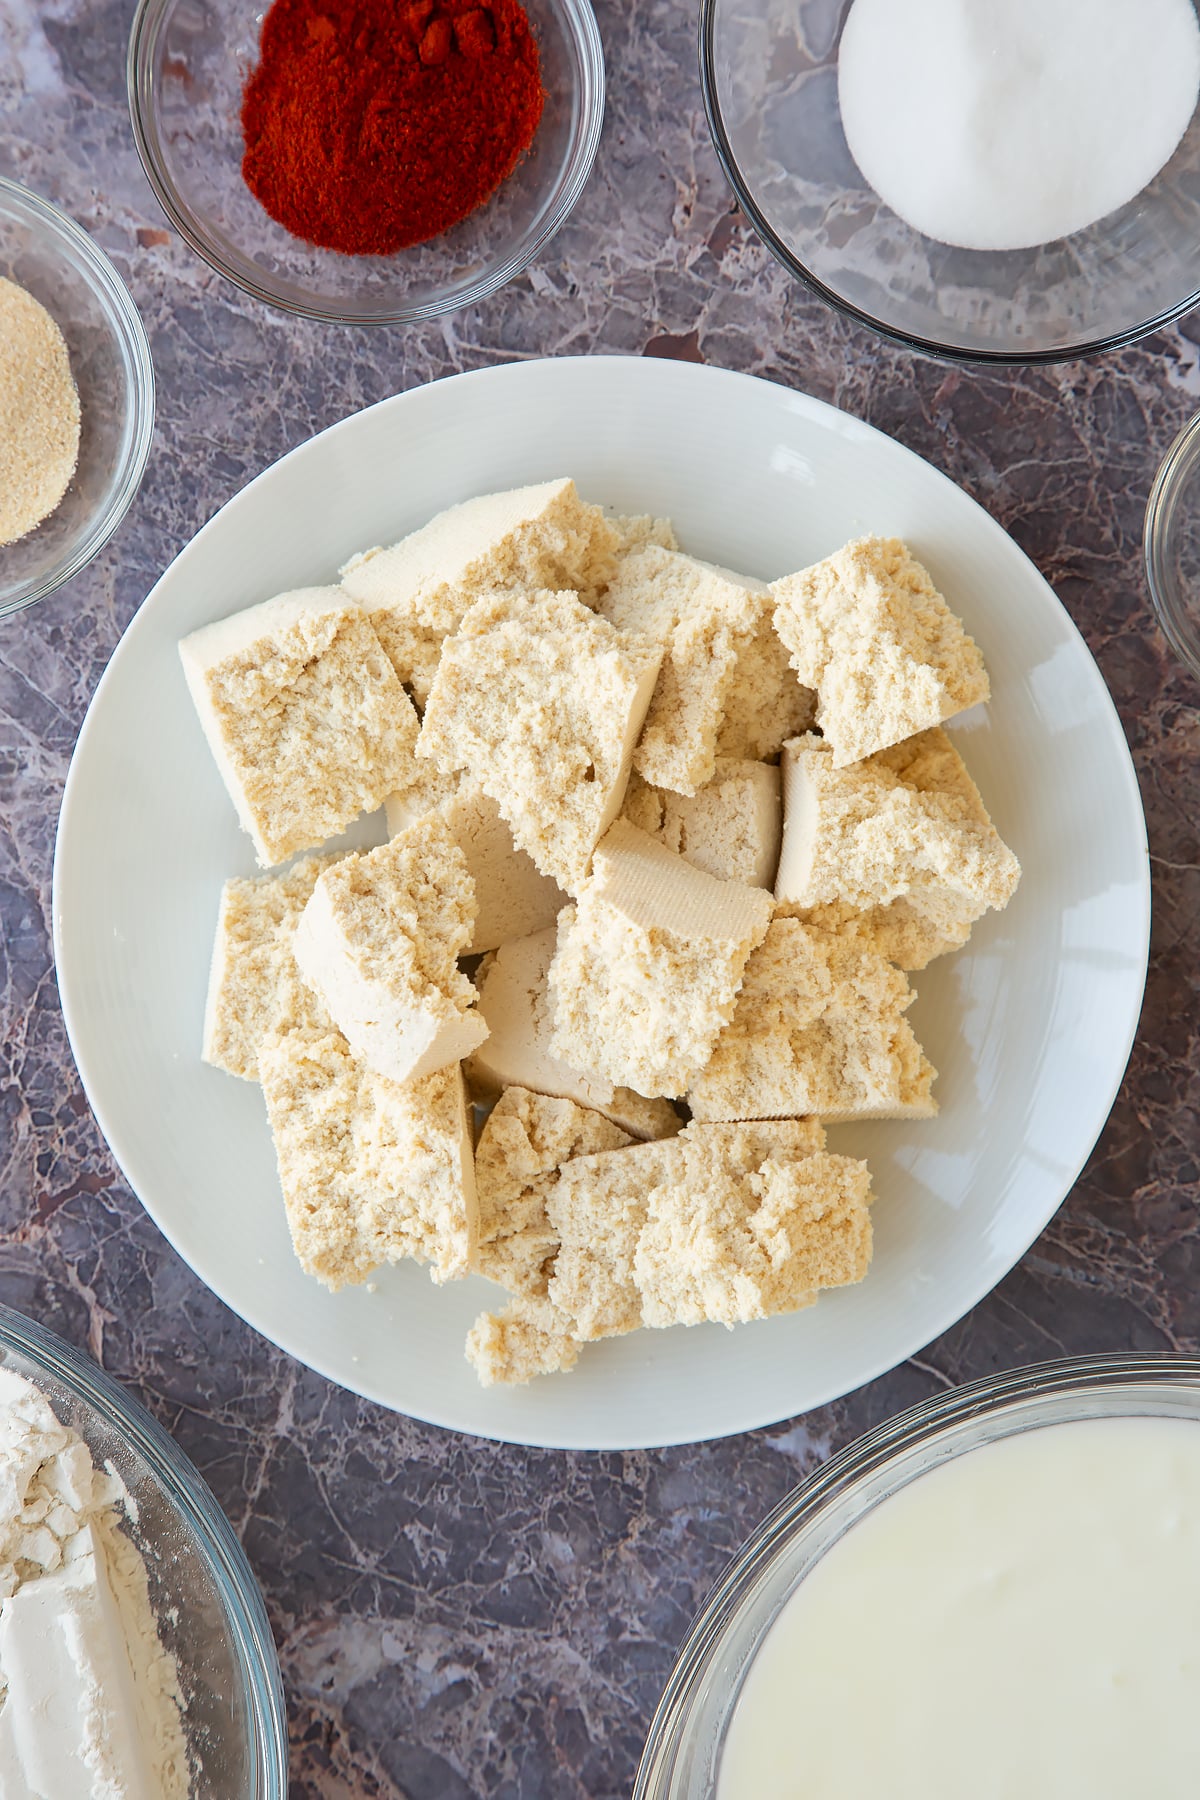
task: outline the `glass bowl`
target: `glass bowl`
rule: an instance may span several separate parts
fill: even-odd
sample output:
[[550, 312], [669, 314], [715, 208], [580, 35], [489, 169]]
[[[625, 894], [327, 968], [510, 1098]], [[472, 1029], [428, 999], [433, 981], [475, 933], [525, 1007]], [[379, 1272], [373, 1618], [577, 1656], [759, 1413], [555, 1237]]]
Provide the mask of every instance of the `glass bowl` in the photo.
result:
[[90, 1359], [47, 1330], [5, 1306], [0, 1306], [0, 1365], [31, 1381], [47, 1398], [58, 1417], [86, 1440], [98, 1466], [111, 1465], [137, 1506], [125, 1527], [145, 1560], [163, 1644], [176, 1656], [186, 1705], [184, 1725], [193, 1775], [188, 1800], [284, 1800], [287, 1790], [287, 1727], [278, 1660], [261, 1594], [232, 1528], [194, 1467], [157, 1423]]
[[532, 144], [513, 172], [484, 206], [440, 237], [387, 257], [347, 256], [299, 241], [268, 216], [241, 179], [241, 101], [244, 84], [256, 64], [262, 11], [234, 0], [141, 0], [132, 25], [128, 59], [128, 91], [135, 138], [147, 175], [166, 213], [183, 237], [212, 267], [252, 295], [291, 313], [328, 321], [367, 324], [415, 322], [464, 307], [492, 293], [528, 266], [565, 222], [583, 189], [597, 150], [604, 109], [604, 65], [600, 37], [588, 0], [523, 0], [538, 43], [547, 104]]
[[653, 1720], [632, 1800], [713, 1800], [724, 1739], [746, 1673], [763, 1640], [802, 1579], [825, 1552], [871, 1509], [929, 1469], [988, 1443], [1041, 1426], [1102, 1418], [1154, 1415], [1200, 1421], [1200, 1356], [1127, 1354], [1108, 1357], [1063, 1359], [972, 1383], [927, 1401], [872, 1431], [825, 1464], [774, 1510], [733, 1559], [691, 1626]]
[[1160, 466], [1148, 500], [1143, 543], [1148, 586], [1158, 621], [1171, 645], [1196, 679], [1200, 681], [1200, 414], [1180, 431]]
[[840, 122], [837, 92], [837, 47], [851, 0], [700, 0], [700, 64], [705, 106], [715, 147], [741, 208], [782, 265], [829, 304], [896, 341], [941, 357], [984, 363], [1038, 363], [1070, 358], [1126, 344], [1174, 319], [1200, 301], [1200, 108], [1168, 165], [1137, 198], [1084, 231], [1034, 250], [1006, 252], [969, 251], [937, 243], [904, 223], [866, 186], [850, 154]]
[[17, 542], [0, 547], [0, 617], [19, 611], [52, 593], [87, 564], [115, 532], [139, 487], [151, 446], [154, 420], [154, 381], [150, 350], [139, 314], [111, 263], [72, 219], [19, 184], [0, 177], [0, 274], [26, 289], [47, 308], [63, 333], [80, 398], [81, 428], [78, 465], [60, 505], [38, 527]]

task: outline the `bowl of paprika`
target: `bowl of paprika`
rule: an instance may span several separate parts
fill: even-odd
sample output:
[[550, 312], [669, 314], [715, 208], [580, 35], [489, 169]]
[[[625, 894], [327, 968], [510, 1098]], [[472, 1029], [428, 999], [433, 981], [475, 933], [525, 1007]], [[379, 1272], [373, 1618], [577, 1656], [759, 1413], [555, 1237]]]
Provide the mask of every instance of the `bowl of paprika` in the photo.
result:
[[572, 211], [594, 162], [604, 108], [604, 56], [589, 0], [273, 0], [264, 15], [234, 0], [140, 0], [131, 32], [128, 66], [130, 108], [139, 154], [163, 208], [183, 237], [212, 267], [252, 295], [289, 313], [363, 325], [414, 322], [470, 305], [499, 288], [535, 260]]

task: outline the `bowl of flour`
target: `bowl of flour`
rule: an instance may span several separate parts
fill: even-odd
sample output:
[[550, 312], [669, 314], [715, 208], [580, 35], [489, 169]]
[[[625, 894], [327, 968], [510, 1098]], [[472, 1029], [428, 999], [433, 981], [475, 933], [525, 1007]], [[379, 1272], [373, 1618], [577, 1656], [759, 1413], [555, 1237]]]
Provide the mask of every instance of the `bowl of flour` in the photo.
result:
[[743, 210], [784, 267], [839, 310], [914, 348], [963, 361], [1029, 363], [1070, 358], [1129, 343], [1200, 302], [1200, 25], [1194, 0], [924, 0], [701, 0], [700, 45], [705, 104], [716, 147]]
[[233, 1531], [197, 1472], [152, 1418], [92, 1361], [40, 1326], [0, 1305], [0, 1795], [53, 1795], [55, 1800], [281, 1800], [286, 1792], [286, 1722], [277, 1656], [260, 1593]]

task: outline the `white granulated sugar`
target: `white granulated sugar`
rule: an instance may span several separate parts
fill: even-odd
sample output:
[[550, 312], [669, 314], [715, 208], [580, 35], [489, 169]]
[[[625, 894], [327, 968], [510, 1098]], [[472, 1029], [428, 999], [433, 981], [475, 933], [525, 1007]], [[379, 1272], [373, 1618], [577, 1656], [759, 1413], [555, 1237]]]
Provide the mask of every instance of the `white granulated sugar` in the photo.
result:
[[10, 1371], [0, 1370], [0, 1796], [36, 1800], [185, 1800], [190, 1788], [176, 1663], [159, 1640], [144, 1561], [120, 1523], [120, 1507], [132, 1508], [118, 1477], [97, 1470], [88, 1446], [73, 1429], [62, 1424], [38, 1388]]
[[862, 175], [889, 207], [914, 228], [944, 243], [979, 250], [1016, 250], [1075, 234], [1135, 198], [1170, 159], [1188, 126], [1200, 92], [1200, 24], [1189, 0], [853, 0], [839, 49], [839, 100], [847, 142]]

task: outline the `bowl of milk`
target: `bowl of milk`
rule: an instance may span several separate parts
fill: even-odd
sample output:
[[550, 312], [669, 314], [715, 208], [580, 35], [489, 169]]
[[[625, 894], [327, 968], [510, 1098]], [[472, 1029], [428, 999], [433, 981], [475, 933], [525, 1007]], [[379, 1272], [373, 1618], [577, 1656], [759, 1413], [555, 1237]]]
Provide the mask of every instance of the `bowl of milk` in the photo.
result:
[[1200, 1357], [1127, 1355], [1042, 1364], [945, 1393], [882, 1426], [830, 1461], [777, 1508], [732, 1561], [688, 1634], [649, 1734], [633, 1800], [859, 1800], [884, 1793], [893, 1800], [1125, 1800], [1133, 1793], [1175, 1800], [1194, 1794], [1200, 1748]]
[[1200, 302], [1200, 23], [1192, 0], [891, 0], [701, 0], [701, 76], [714, 143], [742, 209], [784, 267], [839, 310], [916, 349], [965, 361], [1022, 363], [1065, 359], [1129, 343]]

